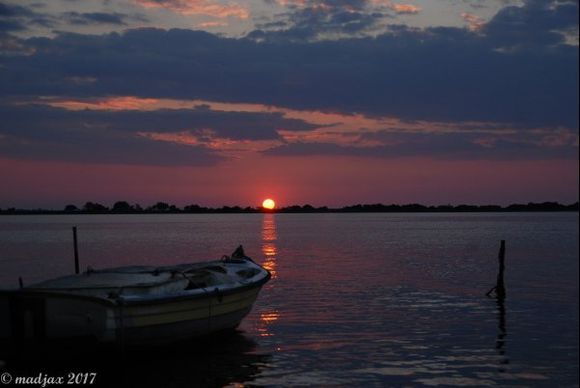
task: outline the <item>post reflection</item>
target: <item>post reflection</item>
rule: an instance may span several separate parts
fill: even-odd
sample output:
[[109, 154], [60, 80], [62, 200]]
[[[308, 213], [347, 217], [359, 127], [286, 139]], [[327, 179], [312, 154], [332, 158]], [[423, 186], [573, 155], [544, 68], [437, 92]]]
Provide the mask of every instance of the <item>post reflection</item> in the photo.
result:
[[499, 371], [502, 372], [506, 372], [506, 366], [510, 363], [509, 359], [507, 355], [505, 346], [507, 333], [506, 323], [506, 319], [505, 298], [499, 296], [496, 300], [498, 312], [498, 332], [496, 340], [496, 349], [500, 358], [499, 362], [500, 366]]
[[264, 256], [264, 260], [262, 266], [270, 272], [273, 280], [277, 278], [277, 273], [276, 269], [277, 265], [276, 261], [277, 251], [276, 244], [277, 236], [275, 218], [275, 214], [264, 214], [262, 225], [262, 252]]
[[486, 295], [489, 297], [495, 297], [498, 311], [498, 332], [496, 340], [496, 349], [500, 358], [500, 365], [499, 372], [506, 372], [506, 367], [509, 363], [509, 359], [506, 353], [505, 345], [506, 343], [507, 330], [506, 325], [506, 310], [505, 308], [506, 292], [504, 277], [505, 267], [505, 240], [501, 240], [500, 249], [498, 254], [499, 268], [496, 284]]

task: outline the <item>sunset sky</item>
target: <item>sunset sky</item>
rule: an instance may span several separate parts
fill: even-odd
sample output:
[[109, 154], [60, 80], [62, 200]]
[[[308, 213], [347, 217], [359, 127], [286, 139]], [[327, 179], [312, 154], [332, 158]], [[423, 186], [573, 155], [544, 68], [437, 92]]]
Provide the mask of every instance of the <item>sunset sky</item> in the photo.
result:
[[56, 208], [93, 201], [110, 205], [119, 199], [145, 206], [161, 200], [181, 206], [195, 203], [207, 206], [259, 206], [265, 198], [272, 197], [279, 206], [302, 204], [340, 206], [361, 203], [477, 204], [552, 201], [567, 203], [578, 201], [579, 166], [578, 1], [552, 0], [237, 0], [0, 0], [0, 208]]

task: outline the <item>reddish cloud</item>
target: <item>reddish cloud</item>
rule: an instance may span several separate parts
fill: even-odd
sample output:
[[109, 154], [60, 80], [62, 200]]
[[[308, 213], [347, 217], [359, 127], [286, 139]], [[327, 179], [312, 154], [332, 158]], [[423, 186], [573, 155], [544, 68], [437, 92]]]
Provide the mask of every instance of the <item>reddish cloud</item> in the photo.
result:
[[[272, 113], [280, 113], [284, 118], [300, 120], [317, 126], [317, 130], [302, 134], [295, 134], [302, 141], [308, 139], [314, 131], [317, 138], [320, 134], [330, 134], [354, 132], [358, 133], [365, 132], [385, 131], [415, 133], [451, 133], [456, 132], [515, 133], [516, 131], [508, 126], [496, 123], [469, 121], [452, 123], [448, 122], [426, 121], [421, 120], [407, 121], [395, 117], [383, 116], [369, 116], [359, 113], [318, 111], [320, 110], [293, 109], [271, 105], [251, 103], [219, 102], [220, 101], [175, 99], [163, 98], [145, 98], [134, 96], [115, 96], [114, 97], [83, 99], [63, 99], [55, 97], [46, 97], [25, 101], [18, 104], [39, 104], [74, 111], [82, 110], [129, 111], [154, 111], [164, 109], [194, 109], [201, 106], [212, 111], [221, 112]], [[278, 128], [281, 133], [289, 132], [282, 128]]]
[[400, 4], [394, 3], [389, 7], [392, 9], [397, 13], [400, 14], [415, 14], [420, 13], [421, 9], [420, 7], [408, 4]]
[[151, 140], [191, 146], [202, 146], [215, 151], [230, 158], [238, 158], [243, 154], [261, 152], [280, 145], [282, 143], [278, 140], [259, 140], [231, 139], [222, 137], [215, 131], [208, 128], [195, 133], [188, 131], [173, 132], [169, 133], [149, 132], [139, 132], [138, 135]]
[[484, 27], [486, 23], [482, 18], [474, 14], [466, 12], [462, 12], [464, 13], [461, 13], [461, 17], [466, 21], [470, 30], [474, 31], [478, 31]]
[[241, 19], [249, 19], [250, 13], [247, 8], [235, 3], [230, 3], [225, 5], [207, 0], [134, 0], [137, 4], [146, 8], [160, 8], [184, 15], [206, 15], [219, 18], [233, 17]]
[[[158, 111], [195, 111], [201, 109], [216, 117], [229, 114], [277, 115], [281, 121], [277, 124], [272, 124], [270, 136], [231, 136], [231, 131], [217, 131], [211, 126], [199, 126], [200, 122], [191, 121], [178, 128], [166, 121], [163, 130], [139, 130], [138, 135], [149, 140], [193, 146], [202, 146], [230, 157], [245, 157], [250, 153], [284, 149], [285, 153], [295, 150], [312, 153], [323, 153], [339, 151], [361, 156], [382, 154], [383, 147], [388, 146], [394, 149], [408, 147], [410, 140], [414, 145], [418, 140], [423, 141], [428, 135], [432, 139], [445, 139], [443, 146], [446, 150], [455, 141], [470, 149], [473, 144], [492, 149], [497, 145], [499, 149], [507, 144], [521, 144], [527, 151], [529, 146], [539, 147], [550, 152], [559, 147], [578, 147], [578, 135], [570, 129], [550, 127], [519, 128], [508, 123], [479, 122], [475, 121], [450, 122], [417, 120], [409, 121], [387, 116], [368, 116], [363, 114], [291, 109], [272, 105], [194, 100], [140, 98], [135, 96], [116, 96], [96, 99], [60, 99], [52, 96], [19, 103], [20, 105], [31, 104], [41, 104], [70, 111], [149, 112], [154, 115]], [[257, 122], [240, 123], [233, 126], [244, 128], [255, 126]], [[307, 126], [298, 130], [292, 124], [297, 122]]]
[[228, 26], [228, 23], [219, 21], [208, 21], [210, 22], [205, 22], [198, 24], [198, 27], [205, 28], [210, 28], [223, 27]]
[[114, 111], [133, 110], [137, 110], [142, 111], [160, 109], [159, 99], [135, 97], [131, 96], [118, 96], [99, 99], [69, 99], [47, 98], [35, 102], [50, 106], [74, 111], [87, 109], [92, 110], [110, 110]]
[[411, 4], [395, 3], [391, 1], [387, 0], [370, 0], [370, 3], [375, 4], [373, 5], [384, 7], [394, 11], [398, 14], [416, 14], [423, 10], [419, 7]]
[[308, 5], [307, 4], [306, 0], [277, 0], [276, 3], [282, 6], [286, 7], [290, 6], [295, 7], [304, 8]]

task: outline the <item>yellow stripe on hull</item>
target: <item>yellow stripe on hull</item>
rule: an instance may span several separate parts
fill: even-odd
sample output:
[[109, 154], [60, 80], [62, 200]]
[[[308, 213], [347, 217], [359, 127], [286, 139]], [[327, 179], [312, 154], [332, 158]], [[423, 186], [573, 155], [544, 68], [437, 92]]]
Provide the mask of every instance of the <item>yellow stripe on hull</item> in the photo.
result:
[[133, 306], [125, 308], [119, 308], [116, 315], [117, 321], [117, 325], [126, 328], [133, 328], [176, 323], [187, 321], [208, 319], [222, 315], [249, 308], [255, 301], [258, 295], [259, 289], [253, 289], [242, 293], [223, 296], [220, 301], [217, 296], [200, 300], [187, 302], [181, 301], [159, 306]]

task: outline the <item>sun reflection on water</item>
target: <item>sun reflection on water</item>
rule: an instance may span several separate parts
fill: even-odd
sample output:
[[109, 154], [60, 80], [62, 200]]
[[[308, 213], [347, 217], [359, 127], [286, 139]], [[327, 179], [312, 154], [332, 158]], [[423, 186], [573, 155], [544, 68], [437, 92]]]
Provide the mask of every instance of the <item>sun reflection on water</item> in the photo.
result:
[[280, 315], [278, 311], [271, 311], [265, 312], [260, 314], [260, 324], [258, 328], [258, 332], [259, 336], [264, 337], [270, 337], [274, 335], [270, 330], [269, 326], [279, 319]]
[[277, 240], [277, 236], [275, 220], [275, 214], [264, 214], [262, 225], [262, 252], [264, 256], [264, 260], [262, 266], [270, 272], [273, 280], [277, 278], [277, 273], [276, 269], [277, 265], [276, 261], [277, 251], [275, 241]]
[[[270, 272], [273, 280], [265, 287], [271, 287], [275, 280], [278, 276], [277, 271], [277, 249], [276, 245], [277, 235], [275, 219], [275, 214], [264, 214], [261, 233], [262, 237], [262, 251], [263, 257], [262, 266]], [[260, 313], [259, 325], [257, 326], [258, 335], [262, 337], [270, 337], [274, 335], [271, 330], [270, 326], [276, 322], [280, 317], [280, 313], [274, 309], [268, 309]]]

